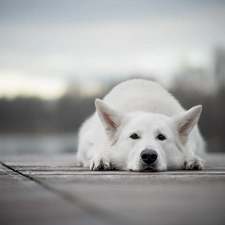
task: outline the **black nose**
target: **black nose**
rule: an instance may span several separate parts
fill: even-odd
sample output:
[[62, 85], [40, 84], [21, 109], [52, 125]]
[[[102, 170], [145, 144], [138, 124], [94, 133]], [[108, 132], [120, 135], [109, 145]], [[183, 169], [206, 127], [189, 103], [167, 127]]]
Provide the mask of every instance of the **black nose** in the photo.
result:
[[143, 161], [147, 164], [151, 164], [151, 163], [155, 162], [158, 156], [157, 152], [155, 150], [149, 149], [144, 149], [141, 153], [141, 157]]

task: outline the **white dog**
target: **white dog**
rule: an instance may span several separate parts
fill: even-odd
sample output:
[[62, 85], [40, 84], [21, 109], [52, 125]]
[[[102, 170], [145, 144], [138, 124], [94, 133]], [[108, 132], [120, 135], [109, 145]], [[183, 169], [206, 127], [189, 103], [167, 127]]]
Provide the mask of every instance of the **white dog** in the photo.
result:
[[79, 133], [79, 143], [77, 157], [80, 166], [88, 167], [92, 170], [108, 170], [113, 169], [135, 171], [157, 171], [187, 169], [188, 170], [200, 170], [204, 168], [204, 161], [197, 154], [203, 153], [205, 145], [197, 126], [197, 123], [202, 110], [202, 106], [196, 106], [187, 111], [185, 111], [176, 99], [162, 87], [157, 83], [145, 80], [134, 79], [124, 82], [116, 86], [106, 95], [103, 101], [98, 99], [95, 102], [97, 112], [88, 119], [81, 127]]

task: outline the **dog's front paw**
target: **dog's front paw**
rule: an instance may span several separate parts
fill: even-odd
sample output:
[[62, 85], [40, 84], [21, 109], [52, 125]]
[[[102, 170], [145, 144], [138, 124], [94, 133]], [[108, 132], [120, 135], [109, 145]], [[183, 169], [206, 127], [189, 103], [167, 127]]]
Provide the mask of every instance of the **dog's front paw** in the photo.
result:
[[205, 162], [206, 161], [197, 156], [188, 156], [190, 157], [186, 157], [184, 164], [182, 168], [184, 170], [200, 170], [204, 169]]
[[113, 168], [112, 164], [111, 164], [109, 159], [107, 158], [102, 157], [101, 155], [101, 157], [97, 156], [99, 157], [94, 157], [91, 161], [90, 166], [90, 170], [96, 170], [94, 171], [105, 170], [112, 170]]

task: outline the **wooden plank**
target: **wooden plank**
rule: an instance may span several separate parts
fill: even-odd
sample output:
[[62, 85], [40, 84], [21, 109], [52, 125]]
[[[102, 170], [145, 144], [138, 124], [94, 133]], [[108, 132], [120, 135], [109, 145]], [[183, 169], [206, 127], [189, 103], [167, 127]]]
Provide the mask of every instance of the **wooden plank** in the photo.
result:
[[42, 225], [46, 224], [51, 225], [59, 225], [63, 224], [67, 225], [82, 224], [108, 224], [107, 219], [100, 215], [95, 215], [82, 209], [78, 206], [64, 199], [60, 196], [51, 191], [44, 188], [35, 182], [30, 180], [23, 176], [1, 165], [0, 166], [1, 175], [0, 178], [0, 224], [3, 225]]

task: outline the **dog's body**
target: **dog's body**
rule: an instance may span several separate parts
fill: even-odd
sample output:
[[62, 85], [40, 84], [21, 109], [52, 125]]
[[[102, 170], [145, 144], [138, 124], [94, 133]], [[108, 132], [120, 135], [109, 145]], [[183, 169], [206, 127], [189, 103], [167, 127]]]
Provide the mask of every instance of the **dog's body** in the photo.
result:
[[176, 99], [157, 83], [145, 80], [129, 80], [118, 85], [109, 92], [102, 101], [96, 100], [96, 112], [81, 126], [79, 133], [79, 142], [77, 158], [81, 166], [88, 166], [93, 170], [107, 170], [115, 168], [119, 170], [142, 171], [147, 170], [156, 171], [186, 169], [203, 169], [204, 165], [204, 161], [196, 155], [203, 153], [205, 144], [196, 124], [198, 121], [202, 107], [197, 105], [186, 112]]

